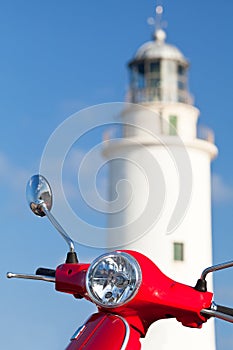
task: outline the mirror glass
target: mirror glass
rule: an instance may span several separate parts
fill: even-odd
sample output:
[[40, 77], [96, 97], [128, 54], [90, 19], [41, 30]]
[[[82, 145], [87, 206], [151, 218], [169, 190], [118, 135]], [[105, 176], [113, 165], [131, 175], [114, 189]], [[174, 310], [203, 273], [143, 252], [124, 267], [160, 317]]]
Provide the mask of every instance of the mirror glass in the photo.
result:
[[26, 190], [26, 194], [27, 200], [31, 209], [36, 215], [41, 216], [45, 216], [41, 203], [42, 205], [43, 203], [50, 212], [52, 205], [52, 192], [49, 184], [47, 180], [41, 175], [34, 175], [29, 179]]

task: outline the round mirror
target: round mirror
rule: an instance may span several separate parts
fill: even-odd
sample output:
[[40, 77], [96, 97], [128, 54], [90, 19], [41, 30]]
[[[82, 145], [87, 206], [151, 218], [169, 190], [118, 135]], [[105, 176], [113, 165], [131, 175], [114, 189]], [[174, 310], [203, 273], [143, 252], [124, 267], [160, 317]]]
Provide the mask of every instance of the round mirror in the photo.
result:
[[34, 175], [29, 179], [26, 190], [26, 194], [27, 200], [32, 211], [37, 215], [42, 217], [46, 215], [45, 214], [43, 210], [42, 204], [46, 206], [47, 210], [51, 210], [52, 204], [52, 192], [49, 184], [47, 180], [41, 175]]

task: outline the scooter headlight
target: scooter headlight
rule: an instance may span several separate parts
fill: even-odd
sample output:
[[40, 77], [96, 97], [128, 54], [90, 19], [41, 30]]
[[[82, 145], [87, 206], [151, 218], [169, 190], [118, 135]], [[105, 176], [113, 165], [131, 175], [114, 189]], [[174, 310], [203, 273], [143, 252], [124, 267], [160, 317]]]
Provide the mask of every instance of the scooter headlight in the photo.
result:
[[120, 306], [126, 303], [135, 296], [141, 283], [141, 270], [138, 263], [130, 254], [123, 252], [114, 252], [112, 253], [107, 253], [97, 258], [90, 266], [87, 272], [86, 279], [86, 286], [89, 296], [93, 302], [103, 307], [111, 308]]

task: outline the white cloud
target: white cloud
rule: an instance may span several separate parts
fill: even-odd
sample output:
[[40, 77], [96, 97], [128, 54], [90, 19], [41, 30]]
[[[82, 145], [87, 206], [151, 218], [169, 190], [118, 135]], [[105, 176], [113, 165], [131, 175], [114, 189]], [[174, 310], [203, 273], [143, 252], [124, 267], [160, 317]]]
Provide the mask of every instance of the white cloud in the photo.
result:
[[225, 180], [220, 175], [216, 174], [212, 174], [212, 198], [215, 203], [226, 203], [233, 202], [233, 186], [225, 182]]

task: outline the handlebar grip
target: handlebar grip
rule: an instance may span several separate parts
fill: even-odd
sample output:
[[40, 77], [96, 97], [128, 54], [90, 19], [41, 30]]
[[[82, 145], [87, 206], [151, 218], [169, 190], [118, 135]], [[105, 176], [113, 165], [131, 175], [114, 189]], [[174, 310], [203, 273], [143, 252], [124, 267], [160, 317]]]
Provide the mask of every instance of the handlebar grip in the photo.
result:
[[36, 270], [36, 275], [39, 275], [51, 277], [55, 277], [56, 270], [52, 269], [44, 268], [41, 267]]
[[220, 312], [233, 317], [233, 309], [231, 308], [219, 305], [215, 305], [216, 307], [216, 311]]

